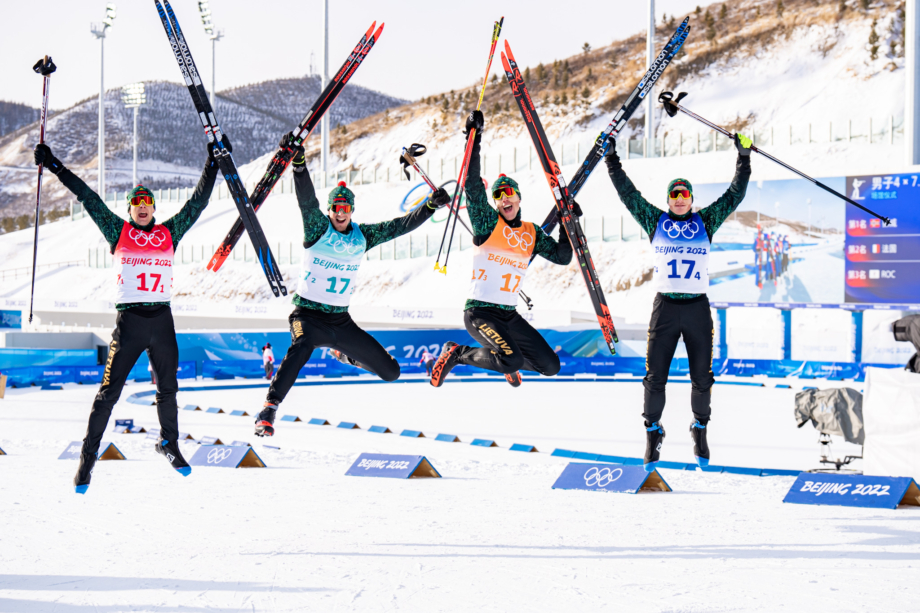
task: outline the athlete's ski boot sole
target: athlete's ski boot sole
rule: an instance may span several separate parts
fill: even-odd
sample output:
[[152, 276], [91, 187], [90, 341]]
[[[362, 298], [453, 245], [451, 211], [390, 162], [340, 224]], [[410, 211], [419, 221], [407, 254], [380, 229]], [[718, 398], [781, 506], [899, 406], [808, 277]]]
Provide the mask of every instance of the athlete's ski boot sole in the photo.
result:
[[710, 453], [707, 440], [707, 424], [702, 424], [696, 419], [690, 426], [690, 432], [693, 443], [693, 452], [698, 464], [701, 468], [709, 466], [710, 458]]
[[266, 401], [263, 408], [258, 415], [255, 421], [255, 428], [254, 435], [261, 437], [271, 437], [274, 433], [274, 429], [273, 425], [278, 405]]
[[654, 471], [660, 458], [660, 452], [665, 436], [665, 432], [659, 421], [653, 423], [645, 422], [647, 433], [647, 446], [644, 458], [644, 470], [649, 473]]
[[189, 476], [192, 470], [185, 460], [178, 448], [178, 443], [164, 440], [162, 438], [157, 440], [156, 449], [157, 453], [164, 456], [175, 470], [181, 475], [185, 477]]
[[448, 373], [458, 363], [456, 355], [459, 345], [451, 341], [447, 341], [443, 346], [441, 354], [432, 369], [432, 375], [430, 380], [430, 384], [435, 387], [440, 387], [444, 382]]
[[520, 386], [522, 382], [522, 378], [519, 371], [516, 371], [512, 373], [507, 373], [504, 375], [507, 381], [512, 387], [516, 388]]

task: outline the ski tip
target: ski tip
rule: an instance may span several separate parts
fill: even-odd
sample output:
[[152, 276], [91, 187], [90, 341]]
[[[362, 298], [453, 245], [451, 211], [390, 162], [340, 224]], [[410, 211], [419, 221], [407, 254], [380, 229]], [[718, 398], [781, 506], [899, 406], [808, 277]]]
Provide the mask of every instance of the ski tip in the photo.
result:
[[381, 35], [384, 28], [385, 23], [381, 23], [381, 25], [379, 26], [374, 34], [374, 38], [375, 42], [378, 40]]
[[510, 73], [511, 69], [504, 51], [500, 52], [503, 67], [506, 72]]
[[87, 484], [83, 485], [76, 485], [75, 488], [75, 493], [83, 495], [87, 492], [89, 485], [90, 484]]
[[186, 477], [190, 475], [192, 470], [190, 466], [185, 466], [187, 467], [183, 467], [176, 469], [177, 472], [184, 477]]
[[504, 45], [507, 55], [513, 59], [513, 55], [511, 52], [509, 41], [506, 38], [504, 41]]
[[689, 15], [683, 20], [682, 25], [686, 25], [689, 23], [690, 17]]

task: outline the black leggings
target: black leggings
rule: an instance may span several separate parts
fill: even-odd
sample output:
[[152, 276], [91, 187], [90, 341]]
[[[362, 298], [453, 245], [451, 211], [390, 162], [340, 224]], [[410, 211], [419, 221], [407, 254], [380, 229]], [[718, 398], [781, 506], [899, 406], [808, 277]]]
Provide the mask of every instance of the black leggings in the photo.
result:
[[465, 311], [464, 316], [465, 327], [472, 337], [481, 343], [482, 347], [462, 346], [458, 349], [458, 358], [460, 363], [506, 374], [521, 370], [537, 372], [545, 376], [554, 376], [560, 371], [560, 359], [539, 332], [516, 312], [492, 307], [475, 307]]
[[324, 313], [317, 310], [298, 307], [289, 315], [292, 343], [278, 368], [265, 400], [276, 405], [282, 402], [295, 382], [300, 370], [307, 363], [316, 347], [327, 347], [341, 351], [360, 367], [373, 373], [386, 381], [393, 381], [399, 378], [400, 368], [397, 362], [372, 336], [358, 326], [347, 313]]
[[113, 407], [118, 400], [128, 376], [141, 354], [147, 349], [157, 388], [156, 401], [162, 439], [173, 441], [178, 439], [177, 403], [176, 396], [178, 389], [177, 374], [179, 355], [173, 318], [169, 306], [154, 307], [135, 307], [118, 313], [115, 330], [110, 345], [102, 383], [93, 403], [82, 451], [87, 454], [95, 454], [98, 449]]
[[650, 422], [660, 421], [665, 405], [665, 390], [670, 366], [678, 341], [682, 335], [687, 350], [692, 388], [691, 395], [691, 408], [694, 416], [704, 424], [710, 419], [711, 386], [715, 383], [712, 368], [713, 338], [714, 331], [708, 298], [704, 295], [688, 300], [674, 300], [658, 294], [655, 298], [649, 327], [646, 364], [647, 374], [643, 381], [645, 390], [643, 417]]

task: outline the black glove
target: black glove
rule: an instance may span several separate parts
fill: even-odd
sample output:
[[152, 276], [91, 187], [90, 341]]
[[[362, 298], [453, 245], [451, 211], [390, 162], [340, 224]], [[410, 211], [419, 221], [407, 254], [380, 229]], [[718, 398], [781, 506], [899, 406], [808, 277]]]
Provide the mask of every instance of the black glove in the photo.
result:
[[451, 202], [451, 198], [445, 189], [439, 188], [430, 195], [428, 202], [429, 208], [435, 209], [443, 207]]
[[[211, 162], [216, 161], [215, 155], [215, 151], [217, 147], [216, 142], [212, 142], [207, 144], [208, 156]], [[228, 152], [232, 153], [232, 145], [229, 138], [227, 134], [223, 133], [222, 136], [222, 143], [224, 147]]]
[[733, 136], [733, 140], [740, 156], [749, 158], [751, 153], [751, 146], [753, 143], [750, 139], [743, 135], [737, 133]]
[[62, 163], [56, 158], [54, 156], [50, 148], [44, 144], [39, 144], [34, 147], [33, 154], [34, 160], [36, 165], [42, 165], [55, 175], [59, 174], [64, 167]]
[[471, 112], [466, 121], [464, 134], [468, 135], [471, 129], [476, 128], [477, 136], [481, 135], [484, 124], [484, 117], [481, 111], [475, 110]]
[[621, 168], [621, 162], [616, 150], [616, 142], [614, 137], [611, 135], [607, 138], [609, 144], [605, 158], [605, 162], [609, 171]]
[[294, 152], [292, 159], [293, 171], [298, 172], [302, 171], [306, 166], [305, 149], [302, 144], [295, 144], [293, 132], [287, 132], [281, 139], [279, 143], [279, 148], [293, 148]]
[[575, 216], [579, 218], [583, 216], [583, 212], [580, 206], [577, 202], [573, 200], [572, 203], [572, 210]]

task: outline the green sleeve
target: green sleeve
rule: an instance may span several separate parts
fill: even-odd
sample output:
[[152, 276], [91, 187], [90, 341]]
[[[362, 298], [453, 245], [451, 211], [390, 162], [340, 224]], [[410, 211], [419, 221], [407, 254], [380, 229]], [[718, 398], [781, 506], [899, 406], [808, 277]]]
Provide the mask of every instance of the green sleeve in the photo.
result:
[[483, 242], [490, 236], [498, 221], [498, 212], [489, 203], [488, 195], [481, 179], [480, 152], [480, 137], [478, 133], [475, 139], [468, 167], [465, 188], [467, 199], [467, 210], [471, 223], [474, 237], [482, 237]]
[[113, 253], [118, 242], [125, 220], [114, 213], [106, 206], [100, 197], [79, 178], [65, 167], [57, 176], [62, 183], [73, 193], [102, 233]]
[[388, 221], [370, 224], [359, 224], [359, 227], [367, 242], [366, 249], [370, 250], [374, 247], [408, 233], [419, 227], [433, 215], [434, 210], [426, 204], [422, 204], [406, 215]]
[[573, 253], [572, 247], [570, 242], [565, 234], [564, 228], [560, 225], [559, 232], [559, 239], [557, 240], [546, 234], [539, 225], [534, 224], [536, 236], [535, 243], [534, 254], [538, 255], [555, 264], [564, 265], [568, 265], [571, 261]]
[[294, 176], [295, 192], [302, 217], [304, 233], [304, 246], [309, 247], [316, 243], [326, 231], [330, 223], [327, 216], [320, 211], [319, 202], [316, 196], [315, 189], [307, 169], [303, 166], [293, 170]]
[[710, 241], [711, 243], [714, 234], [731, 213], [735, 211], [744, 199], [751, 172], [750, 157], [739, 155], [736, 164], [736, 172], [729, 187], [717, 201], [699, 211], [699, 214], [703, 220]]
[[172, 237], [174, 249], [187, 232], [197, 220], [209, 202], [218, 173], [218, 165], [209, 159], [206, 165], [196, 188], [191, 197], [177, 214], [165, 221], [163, 225], [168, 229]]
[[647, 234], [652, 237], [661, 215], [663, 211], [649, 203], [635, 187], [624, 171], [618, 158], [607, 157], [608, 173], [620, 199], [634, 219]]

